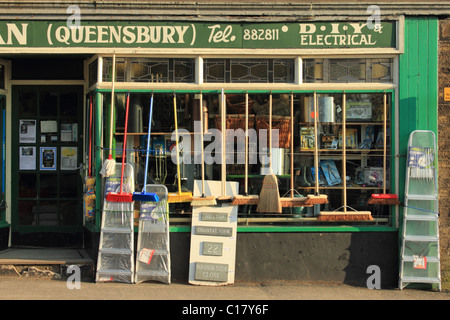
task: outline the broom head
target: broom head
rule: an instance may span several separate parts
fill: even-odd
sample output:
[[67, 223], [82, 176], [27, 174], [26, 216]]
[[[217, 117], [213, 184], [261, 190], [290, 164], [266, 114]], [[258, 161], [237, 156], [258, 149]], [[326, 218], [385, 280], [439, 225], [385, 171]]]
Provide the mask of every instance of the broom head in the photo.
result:
[[375, 205], [375, 204], [384, 205], [398, 205], [401, 203], [400, 202], [397, 195], [395, 194], [372, 194], [370, 199], [368, 200], [368, 204]]
[[169, 193], [168, 196], [168, 203], [176, 203], [189, 202], [191, 201], [193, 197], [191, 192], [177, 192], [175, 193]]
[[269, 174], [264, 177], [263, 183], [261, 191], [257, 208], [257, 212], [274, 213], [282, 213], [282, 207], [279, 193], [277, 177], [273, 174]]
[[214, 196], [203, 196], [199, 197], [194, 197], [191, 202], [191, 206], [195, 207], [202, 206], [216, 205], [217, 204], [216, 200]]
[[308, 195], [306, 200], [305, 203], [305, 204], [309, 205], [320, 204], [324, 204], [328, 203], [327, 195]]
[[347, 221], [370, 221], [374, 220], [372, 216], [370, 211], [366, 211], [344, 212], [339, 212], [335, 211], [329, 212], [325, 212], [321, 211], [317, 219], [317, 221], [332, 221], [336, 222]]
[[306, 203], [307, 199], [307, 197], [282, 197], [281, 200], [282, 207], [311, 207], [312, 205]]
[[257, 205], [259, 201], [259, 196], [257, 195], [236, 195], [233, 199], [231, 203], [231, 205]]
[[147, 193], [143, 191], [144, 192], [137, 192], [133, 193], [132, 198], [133, 201], [150, 202], [159, 202], [159, 196], [154, 193]]
[[133, 195], [130, 193], [124, 193], [126, 192], [119, 193], [111, 192], [106, 195], [106, 200], [110, 202], [125, 202], [129, 203], [133, 202]]

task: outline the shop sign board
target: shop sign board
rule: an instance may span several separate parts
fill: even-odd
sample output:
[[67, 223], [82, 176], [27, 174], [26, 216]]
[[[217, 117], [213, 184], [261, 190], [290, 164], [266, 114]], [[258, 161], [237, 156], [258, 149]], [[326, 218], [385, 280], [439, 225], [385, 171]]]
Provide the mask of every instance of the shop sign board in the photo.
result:
[[255, 23], [207, 23], [201, 22], [191, 23], [187, 22], [125, 21], [87, 21], [81, 20], [79, 26], [68, 25], [66, 21], [37, 21], [0, 21], [0, 47], [15, 47], [45, 48], [52, 47], [83, 48], [87, 47], [98, 48], [112, 47], [135, 48], [257, 48], [265, 49], [276, 48], [284, 49], [295, 48], [299, 49], [318, 48], [396, 48], [397, 26], [397, 21], [384, 21], [374, 26], [368, 25], [366, 21], [324, 22]]
[[192, 218], [191, 240], [190, 253], [189, 278], [189, 283], [197, 285], [217, 286], [230, 284], [234, 283], [237, 227], [237, 206], [232, 206], [228, 204], [221, 204], [223, 205], [210, 206], [193, 207]]

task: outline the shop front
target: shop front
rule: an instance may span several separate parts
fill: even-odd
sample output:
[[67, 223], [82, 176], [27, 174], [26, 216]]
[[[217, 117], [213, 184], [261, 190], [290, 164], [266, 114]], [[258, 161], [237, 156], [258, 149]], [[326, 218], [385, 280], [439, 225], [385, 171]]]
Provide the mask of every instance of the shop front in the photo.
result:
[[[125, 162], [133, 167], [134, 191], [143, 189], [144, 183], [164, 185], [169, 191], [170, 250], [173, 280], [186, 281], [188, 276], [193, 197], [202, 195], [202, 179], [213, 196], [224, 196], [223, 184], [236, 186], [226, 204], [237, 208], [236, 281], [306, 280], [347, 282], [365, 286], [371, 265], [380, 267], [382, 287], [396, 287], [398, 279], [399, 235], [403, 206], [371, 203], [372, 194], [396, 194], [403, 201], [406, 146], [409, 133], [416, 129], [437, 130], [436, 97], [424, 97], [422, 85], [427, 85], [426, 93], [436, 92], [437, 46], [437, 19], [397, 16], [372, 27], [365, 20], [339, 21], [252, 22], [174, 21], [82, 21], [80, 27], [69, 28], [64, 20], [2, 22], [0, 32], [5, 43], [1, 47], [6, 83], [0, 88], [4, 138], [2, 178], [6, 178], [2, 193], [6, 192], [6, 211], [0, 215], [0, 227], [9, 232], [9, 246], [83, 246], [97, 259], [106, 189], [101, 170], [110, 155], [119, 164]], [[267, 174], [276, 176], [280, 210], [274, 210], [250, 201], [246, 195], [261, 195]], [[135, 203], [135, 233], [138, 225], [140, 205]], [[408, 76], [415, 67], [421, 75], [419, 79]], [[419, 28], [427, 28], [429, 37], [423, 39]], [[244, 196], [240, 202], [232, 202], [236, 195]], [[31, 67], [41, 63], [48, 68]]]

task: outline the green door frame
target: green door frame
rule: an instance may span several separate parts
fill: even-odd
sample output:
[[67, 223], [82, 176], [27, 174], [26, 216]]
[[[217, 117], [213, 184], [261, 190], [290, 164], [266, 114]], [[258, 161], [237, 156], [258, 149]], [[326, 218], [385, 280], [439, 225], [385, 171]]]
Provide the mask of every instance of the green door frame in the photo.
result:
[[0, 140], [2, 144], [0, 151], [1, 171], [0, 169], [1, 189], [0, 212], [0, 227], [7, 227], [10, 225], [6, 221], [6, 196], [5, 191], [6, 193], [5, 178], [5, 168], [6, 146], [6, 96], [0, 94], [0, 121], [1, 125], [0, 136]]
[[[12, 183], [11, 188], [12, 192], [11, 209], [12, 213], [11, 220], [11, 231], [20, 233], [41, 232], [76, 233], [82, 231], [83, 223], [81, 195], [82, 189], [81, 177], [78, 172], [78, 181], [77, 194], [74, 198], [78, 199], [76, 218], [76, 223], [69, 225], [60, 225], [60, 201], [69, 200], [65, 198], [56, 197], [58, 209], [58, 224], [50, 226], [40, 225], [19, 225], [19, 209], [18, 207], [19, 189], [19, 114], [18, 107], [12, 107], [12, 130], [11, 135], [13, 150], [11, 150], [11, 169]], [[75, 92], [78, 96], [78, 103], [79, 110], [76, 119], [78, 126], [78, 132], [77, 143], [65, 142], [61, 142], [59, 129], [57, 133], [57, 141], [49, 145], [57, 148], [56, 161], [57, 165], [57, 169], [55, 174], [59, 176], [64, 171], [60, 170], [60, 146], [77, 146], [77, 166], [82, 162], [83, 145], [82, 136], [84, 122], [83, 121], [83, 87], [75, 85], [65, 86], [33, 85], [26, 86], [12, 86], [12, 106], [18, 106], [19, 97], [18, 94], [20, 90], [33, 90], [39, 93], [48, 90], [52, 92], [63, 93]], [[31, 145], [36, 145], [36, 170], [30, 170], [29, 173], [34, 173], [38, 176], [43, 173], [39, 169], [40, 155], [38, 150], [40, 135], [40, 121], [48, 119], [43, 117], [41, 118], [38, 110], [35, 117], [27, 117], [32, 119], [36, 119], [36, 143]], [[58, 109], [57, 115], [50, 118], [58, 120], [58, 129], [60, 128], [61, 120], [70, 119], [62, 117]], [[41, 201], [38, 191], [35, 197], [28, 199], [34, 201]], [[57, 190], [60, 190], [60, 182], [57, 178]], [[67, 173], [74, 173], [79, 170], [71, 170]], [[36, 184], [36, 188], [40, 188], [40, 186]], [[39, 183], [39, 178], [36, 182]]]

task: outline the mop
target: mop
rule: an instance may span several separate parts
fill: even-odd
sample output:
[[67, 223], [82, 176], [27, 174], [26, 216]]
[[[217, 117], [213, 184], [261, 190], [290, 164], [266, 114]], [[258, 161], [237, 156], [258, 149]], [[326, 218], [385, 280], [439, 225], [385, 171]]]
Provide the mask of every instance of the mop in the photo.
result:
[[145, 168], [144, 181], [142, 192], [134, 192], [132, 197], [133, 201], [141, 201], [158, 202], [159, 200], [159, 196], [154, 193], [147, 193], [146, 190], [148, 170], [149, 155], [151, 135], [151, 128], [152, 116], [154, 96], [152, 94], [150, 102], [149, 116], [148, 131], [147, 141], [146, 160]]
[[[346, 176], [346, 95], [344, 91], [343, 98], [343, 116], [342, 114], [343, 121], [343, 133], [342, 137], [343, 163], [342, 167], [343, 175], [343, 193], [344, 191], [343, 199], [344, 205], [337, 209], [329, 212], [321, 211], [316, 221], [364, 221], [373, 220], [373, 218], [370, 211], [358, 211], [348, 206], [347, 205], [347, 199]], [[347, 208], [349, 208], [354, 211], [347, 211]], [[343, 208], [343, 212], [338, 211]], [[316, 180], [317, 182], [317, 175]]]
[[113, 57], [112, 74], [112, 80], [111, 101], [110, 122], [110, 126], [109, 149], [109, 154], [108, 159], [105, 160], [102, 168], [100, 172], [102, 176], [107, 177], [111, 176], [115, 174], [115, 159], [113, 159], [112, 154], [113, 129], [114, 113], [115, 95], [114, 97], [115, 81], [115, 76], [116, 58], [114, 53]]
[[257, 212], [278, 213], [282, 213], [282, 207], [279, 193], [277, 177], [273, 172], [272, 167], [271, 151], [272, 145], [272, 94], [270, 94], [269, 99], [269, 172], [264, 178], [263, 183], [260, 194], [257, 208]]
[[387, 110], [386, 95], [385, 93], [383, 99], [384, 109], [384, 113], [383, 136], [383, 194], [372, 194], [370, 199], [368, 200], [368, 204], [392, 205], [396, 205], [401, 204], [396, 194], [386, 194], [386, 157], [387, 143], [386, 139], [387, 135]]
[[112, 202], [127, 202], [131, 203], [133, 201], [131, 193], [123, 192], [123, 186], [124, 172], [126, 153], [126, 144], [127, 134], [128, 118], [129, 108], [130, 96], [130, 92], [128, 92], [126, 100], [125, 126], [124, 133], [123, 149], [122, 160], [121, 172], [120, 189], [119, 193], [115, 192], [111, 192], [106, 195], [106, 200]]
[[204, 156], [204, 141], [203, 108], [203, 94], [200, 93], [199, 105], [200, 115], [201, 135], [200, 133], [201, 145], [201, 167], [202, 173], [201, 171], [202, 187], [202, 197], [194, 197], [191, 202], [191, 206], [195, 207], [196, 206], [216, 205], [216, 200], [214, 196], [205, 196], [205, 179]]
[[190, 202], [192, 198], [192, 193], [190, 192], [182, 192], [181, 187], [181, 175], [180, 170], [179, 147], [179, 142], [178, 127], [177, 114], [176, 99], [176, 95], [174, 94], [173, 98], [174, 116], [175, 124], [176, 144], [176, 148], [177, 172], [177, 179], [178, 191], [175, 193], [169, 193], [168, 196], [168, 203], [173, 203]]
[[248, 167], [249, 149], [248, 142], [249, 144], [248, 127], [248, 93], [246, 93], [245, 98], [245, 155], [245, 176], [244, 195], [236, 195], [232, 201], [231, 205], [254, 205], [258, 204], [259, 200], [259, 195], [248, 195]]
[[314, 92], [314, 129], [315, 135], [314, 133], [315, 147], [314, 149], [315, 153], [314, 159], [315, 173], [315, 195], [308, 195], [305, 204], [309, 205], [320, 204], [324, 204], [328, 203], [327, 195], [319, 195], [319, 175], [318, 152], [318, 136], [317, 119], [319, 115], [318, 110], [317, 103], [317, 99], [316, 92]]

